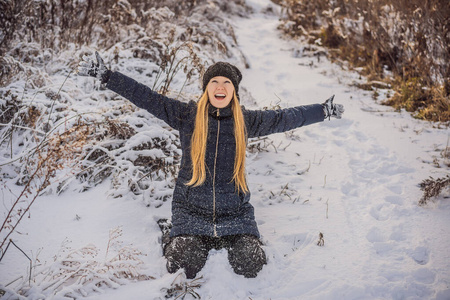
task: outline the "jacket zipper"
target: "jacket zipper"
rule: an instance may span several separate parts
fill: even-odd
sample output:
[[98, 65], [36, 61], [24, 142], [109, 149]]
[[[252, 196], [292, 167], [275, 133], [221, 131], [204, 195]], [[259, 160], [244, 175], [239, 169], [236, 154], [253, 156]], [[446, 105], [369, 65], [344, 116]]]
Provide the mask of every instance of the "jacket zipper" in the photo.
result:
[[[216, 227], [216, 196], [215, 187], [216, 171], [216, 167], [218, 151], [218, 147], [220, 130], [220, 121], [218, 118], [218, 126], [216, 143], [215, 156], [214, 162], [213, 179], [213, 219], [214, 233], [214, 237], [218, 237]], [[217, 113], [217, 117], [221, 116], [220, 115], [220, 111], [218, 108]]]

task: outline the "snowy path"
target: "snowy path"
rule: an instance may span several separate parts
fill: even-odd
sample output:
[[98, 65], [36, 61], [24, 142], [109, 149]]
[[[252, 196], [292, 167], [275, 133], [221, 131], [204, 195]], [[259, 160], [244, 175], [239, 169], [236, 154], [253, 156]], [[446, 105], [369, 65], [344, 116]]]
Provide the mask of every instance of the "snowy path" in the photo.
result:
[[[268, 246], [267, 253], [272, 259], [260, 278], [276, 272], [279, 281], [271, 284], [262, 294], [264, 299], [291, 299], [304, 297], [308, 299], [399, 298], [417, 298], [450, 297], [450, 251], [446, 251], [450, 245], [450, 221], [445, 211], [428, 211], [416, 205], [421, 193], [416, 184], [436, 171], [434, 167], [420, 163], [420, 158], [428, 160], [433, 143], [445, 148], [448, 131], [434, 131], [426, 124], [415, 121], [405, 114], [389, 113], [390, 108], [376, 105], [370, 97], [339, 82], [348, 83], [351, 78], [326, 62], [319, 63], [315, 57], [294, 57], [302, 45], [278, 39], [277, 17], [258, 16], [237, 20], [235, 28], [240, 46], [251, 68], [244, 71], [243, 84], [254, 97], [259, 107], [272, 105], [281, 97], [281, 106], [300, 105], [321, 102], [336, 93], [335, 101], [346, 105], [345, 119], [314, 125], [294, 131], [297, 137], [293, 140], [281, 135], [274, 138], [278, 143], [291, 144], [284, 152], [264, 154], [249, 164], [250, 182], [259, 186], [259, 190], [252, 193], [262, 233]], [[290, 198], [301, 197], [293, 205], [291, 201], [267, 205], [268, 190], [280, 191], [287, 183], [293, 191]], [[251, 1], [257, 12], [271, 1]], [[324, 234], [325, 248], [316, 247], [319, 232]], [[309, 171], [300, 176], [294, 174], [308, 167], [308, 161], [312, 162]], [[266, 175], [275, 162], [277, 172]], [[360, 109], [367, 108], [386, 113], [371, 113]], [[447, 290], [440, 294], [434, 292]]]

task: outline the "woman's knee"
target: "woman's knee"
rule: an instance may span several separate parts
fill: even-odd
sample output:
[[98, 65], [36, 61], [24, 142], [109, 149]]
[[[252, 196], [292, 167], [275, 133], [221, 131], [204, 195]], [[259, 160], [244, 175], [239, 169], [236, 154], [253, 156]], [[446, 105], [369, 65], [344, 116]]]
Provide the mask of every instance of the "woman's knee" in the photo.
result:
[[228, 252], [229, 261], [232, 267], [236, 274], [243, 275], [248, 278], [254, 278], [267, 262], [265, 253], [261, 246], [262, 245], [258, 238], [254, 236], [248, 235], [237, 236]]
[[195, 236], [179, 236], [177, 237], [173, 237], [165, 247], [164, 254], [167, 260], [167, 269], [169, 273], [174, 273], [181, 268], [184, 268], [187, 278], [191, 279], [195, 278], [196, 274], [202, 269], [206, 262], [208, 254], [208, 251], [201, 237]]

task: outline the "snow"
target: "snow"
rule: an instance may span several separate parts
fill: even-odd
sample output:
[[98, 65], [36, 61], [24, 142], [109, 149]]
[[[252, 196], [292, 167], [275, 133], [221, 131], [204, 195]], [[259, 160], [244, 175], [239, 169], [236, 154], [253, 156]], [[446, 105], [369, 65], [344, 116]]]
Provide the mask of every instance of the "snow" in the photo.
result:
[[[260, 108], [278, 105], [282, 107], [320, 103], [335, 93], [335, 102], [343, 104], [346, 110], [343, 119], [328, 121], [270, 137], [271, 144], [266, 151], [249, 153], [247, 164], [248, 178], [257, 220], [268, 259], [268, 263], [254, 280], [234, 274], [229, 264], [225, 250], [211, 251], [205, 266], [199, 274], [201, 287], [195, 291], [204, 299], [450, 299], [450, 202], [442, 197], [424, 207], [416, 205], [422, 194], [417, 184], [430, 176], [437, 178], [450, 174], [447, 167], [436, 168], [432, 161], [448, 146], [449, 129], [438, 129], [434, 124], [417, 120], [405, 112], [395, 112], [389, 107], [379, 105], [369, 93], [350, 86], [359, 76], [342, 70], [337, 66], [306, 51], [300, 41], [284, 40], [277, 29], [279, 8], [267, 0], [248, 0], [254, 11], [250, 18], [230, 17], [240, 48], [250, 67], [239, 66], [243, 74], [241, 99], [248, 108]], [[183, 276], [179, 274], [168, 274], [159, 242], [160, 232], [155, 220], [170, 216], [170, 203], [162, 202], [159, 208], [127, 197], [118, 198], [110, 197], [110, 181], [82, 193], [73, 189], [59, 195], [49, 194], [41, 195], [31, 209], [30, 217], [23, 220], [14, 239], [36, 264], [34, 274], [46, 267], [58, 267], [53, 257], [64, 258], [69, 249], [80, 249], [90, 244], [95, 245], [100, 253], [96, 259], [102, 263], [107, 252], [110, 230], [120, 227], [122, 244], [141, 250], [141, 272], [155, 279], [129, 281], [111, 288], [105, 287], [87, 293], [85, 299], [164, 299], [164, 291]], [[27, 278], [28, 260], [12, 245], [0, 264], [0, 282], [3, 286], [21, 276]], [[149, 133], [161, 127], [144, 125], [141, 132], [133, 137], [131, 143], [139, 144], [147, 136], [169, 137], [167, 132]], [[61, 292], [54, 296], [43, 291], [43, 285], [36, 284], [29, 294], [32, 299], [66, 299]], [[87, 112], [97, 104], [88, 101], [88, 97], [100, 97], [88, 87], [84, 87]], [[319, 233], [323, 234], [324, 246], [317, 246]], [[9, 185], [13, 193], [20, 194], [20, 187]], [[274, 14], [261, 13], [269, 6], [273, 8]], [[145, 75], [125, 73], [136, 79]], [[130, 122], [139, 122], [138, 116], [132, 116]], [[140, 62], [129, 57], [130, 65]], [[154, 150], [141, 150], [151, 156]]]

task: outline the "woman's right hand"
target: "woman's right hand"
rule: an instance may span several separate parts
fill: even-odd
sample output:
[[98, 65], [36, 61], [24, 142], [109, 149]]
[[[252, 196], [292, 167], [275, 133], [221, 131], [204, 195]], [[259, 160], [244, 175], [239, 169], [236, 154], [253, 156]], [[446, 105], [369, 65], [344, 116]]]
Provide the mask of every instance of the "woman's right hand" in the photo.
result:
[[103, 60], [100, 56], [97, 51], [95, 52], [96, 60], [95, 60], [90, 57], [84, 55], [78, 66], [78, 70], [77, 74], [81, 76], [89, 76], [94, 77], [98, 79], [103, 83], [107, 83], [109, 79], [111, 72], [105, 65]]

